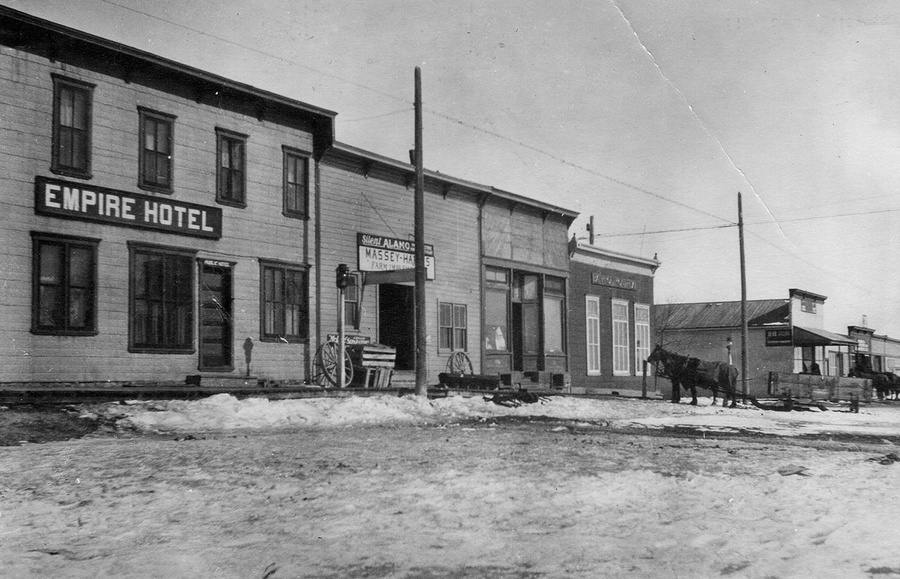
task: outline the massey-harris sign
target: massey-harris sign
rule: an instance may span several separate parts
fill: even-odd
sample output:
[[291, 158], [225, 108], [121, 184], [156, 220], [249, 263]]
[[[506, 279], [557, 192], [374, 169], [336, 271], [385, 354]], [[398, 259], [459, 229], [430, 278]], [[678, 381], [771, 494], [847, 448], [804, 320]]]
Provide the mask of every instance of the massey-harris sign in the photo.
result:
[[[414, 269], [415, 265], [414, 257], [415, 245], [412, 241], [362, 233], [358, 233], [358, 254], [359, 270], [368, 272], [389, 271]], [[435, 279], [435, 267], [433, 245], [425, 244], [426, 279], [431, 280]]]
[[35, 210], [37, 214], [100, 222], [121, 226], [158, 230], [184, 235], [216, 239], [222, 236], [222, 214], [221, 209], [155, 197], [37, 176], [35, 180]]

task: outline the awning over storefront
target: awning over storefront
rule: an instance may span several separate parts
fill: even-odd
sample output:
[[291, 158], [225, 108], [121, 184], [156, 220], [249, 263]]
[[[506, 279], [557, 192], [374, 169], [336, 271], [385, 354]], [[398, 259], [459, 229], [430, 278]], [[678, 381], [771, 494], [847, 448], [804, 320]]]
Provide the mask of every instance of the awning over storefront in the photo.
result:
[[842, 346], [847, 346], [854, 345], [857, 343], [846, 336], [832, 333], [818, 328], [806, 328], [798, 326], [793, 326], [793, 338], [794, 346], [825, 346], [829, 345]]

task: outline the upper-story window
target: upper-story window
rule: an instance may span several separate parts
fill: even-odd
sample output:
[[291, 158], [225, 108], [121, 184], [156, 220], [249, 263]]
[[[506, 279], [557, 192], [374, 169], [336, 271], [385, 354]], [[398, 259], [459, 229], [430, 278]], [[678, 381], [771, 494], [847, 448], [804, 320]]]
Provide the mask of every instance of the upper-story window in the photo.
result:
[[53, 133], [51, 169], [54, 173], [83, 178], [91, 178], [91, 134], [92, 96], [94, 85], [80, 81], [59, 76], [53, 75], [54, 94], [53, 107]]
[[173, 191], [173, 150], [174, 116], [139, 107], [140, 127], [139, 188], [169, 193]]
[[291, 217], [304, 218], [308, 217], [308, 171], [309, 163], [308, 156], [285, 147], [284, 152], [284, 214]]
[[217, 201], [224, 204], [244, 207], [246, 203], [245, 189], [246, 185], [246, 146], [247, 136], [222, 129], [216, 129], [217, 135]]

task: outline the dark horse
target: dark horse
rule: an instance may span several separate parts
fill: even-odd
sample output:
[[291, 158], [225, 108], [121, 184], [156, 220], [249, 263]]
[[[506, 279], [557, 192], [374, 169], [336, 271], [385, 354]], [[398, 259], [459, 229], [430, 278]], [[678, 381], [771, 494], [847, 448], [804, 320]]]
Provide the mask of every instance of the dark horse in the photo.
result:
[[736, 386], [738, 371], [734, 366], [723, 362], [710, 362], [680, 355], [665, 350], [658, 344], [648, 358], [648, 362], [661, 364], [662, 368], [658, 375], [669, 379], [672, 384], [672, 402], [679, 402], [681, 397], [681, 388], [690, 389], [692, 396], [691, 405], [697, 405], [697, 395], [696, 390], [698, 386], [712, 390], [714, 397], [713, 404], [717, 392], [723, 392], [723, 407], [727, 405], [728, 398], [731, 397], [731, 407], [736, 407]]

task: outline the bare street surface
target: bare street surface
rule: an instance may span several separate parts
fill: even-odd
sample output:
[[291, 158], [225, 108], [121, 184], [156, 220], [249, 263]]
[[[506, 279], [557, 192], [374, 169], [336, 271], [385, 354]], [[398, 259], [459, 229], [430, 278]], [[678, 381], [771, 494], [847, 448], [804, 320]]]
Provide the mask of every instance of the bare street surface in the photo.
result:
[[6, 577], [119, 577], [351, 578], [712, 577], [900, 577], [900, 556], [896, 549], [900, 503], [892, 499], [900, 471], [887, 457], [895, 447], [887, 440], [824, 436], [802, 440], [773, 436], [673, 436], [660, 430], [616, 429], [597, 422], [507, 416], [431, 424], [400, 424], [156, 434], [126, 433], [0, 449], [0, 564]]

